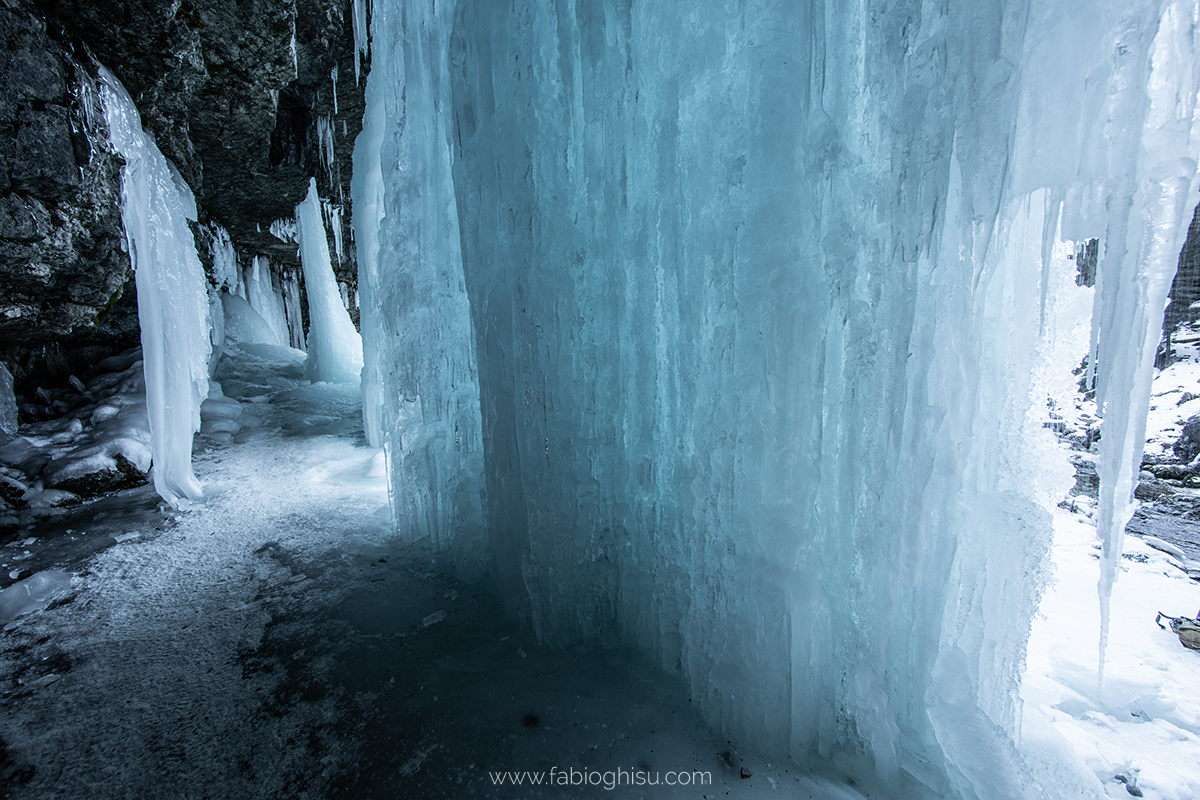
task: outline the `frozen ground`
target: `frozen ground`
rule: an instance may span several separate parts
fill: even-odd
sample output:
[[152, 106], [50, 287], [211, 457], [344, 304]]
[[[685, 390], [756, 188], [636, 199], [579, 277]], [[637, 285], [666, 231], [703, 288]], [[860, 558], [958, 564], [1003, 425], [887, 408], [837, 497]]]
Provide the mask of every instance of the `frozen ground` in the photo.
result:
[[[502, 616], [487, 587], [456, 581], [430, 554], [392, 540], [381, 454], [363, 446], [356, 393], [342, 386], [304, 383], [286, 351], [258, 347], [235, 352], [218, 375], [226, 396], [241, 400], [243, 426], [227, 445], [210, 438], [198, 439], [196, 466], [208, 500], [190, 513], [164, 512], [147, 486], [95, 501], [29, 529], [0, 553], [7, 568], [62, 569], [75, 576], [46, 610], [17, 618], [0, 635], [0, 796], [13, 798], [480, 797], [739, 797], [858, 798], [858, 792], [740, 752], [713, 735], [691, 709], [683, 683], [630, 653], [546, 650]], [[532, 790], [492, 784], [489, 771], [548, 771], [552, 768], [592, 772], [710, 771], [712, 786]]]
[[[1095, 490], [1086, 476], [1089, 453], [1074, 453], [1083, 465], [1078, 495], [1055, 513], [1054, 582], [1046, 594], [1029, 643], [1028, 669], [1024, 684], [1026, 738], [1044, 745], [1058, 736], [1064, 757], [1076, 759], [1081, 772], [1095, 776], [1094, 794], [1120, 797], [1139, 796], [1177, 800], [1200, 797], [1200, 652], [1185, 650], [1176, 635], [1155, 625], [1156, 613], [1190, 617], [1200, 613], [1200, 583], [1187, 577], [1200, 563], [1200, 524], [1195, 515], [1200, 495], [1189, 480], [1161, 481], [1144, 472], [1139, 495], [1155, 502], [1144, 504], [1126, 530], [1124, 558], [1111, 603], [1112, 619], [1103, 686], [1098, 686], [1099, 604], [1097, 594], [1099, 548], [1088, 492]], [[1200, 411], [1200, 361], [1194, 332], [1184, 331], [1175, 348], [1179, 360], [1156, 374], [1148, 422], [1146, 454], [1150, 462], [1174, 458], [1171, 449], [1188, 418]], [[1087, 429], [1094, 406], [1084, 402], [1074, 428]]]
[[1157, 611], [1175, 616], [1193, 616], [1200, 607], [1200, 583], [1190, 580], [1165, 554], [1146, 545], [1138, 536], [1127, 536], [1121, 572], [1112, 599], [1112, 619], [1103, 688], [1097, 689], [1099, 610], [1097, 595], [1098, 566], [1095, 528], [1085, 517], [1062, 510], [1055, 514], [1054, 583], [1043, 601], [1041, 614], [1034, 624], [1023, 691], [1026, 707], [1025, 731], [1034, 734], [1047, 722], [1066, 740], [1086, 771], [1092, 773], [1111, 797], [1130, 797], [1127, 786], [1116, 777], [1137, 775], [1137, 786], [1147, 798], [1178, 800], [1200, 797], [1200, 652], [1186, 650], [1172, 632], [1154, 624]]

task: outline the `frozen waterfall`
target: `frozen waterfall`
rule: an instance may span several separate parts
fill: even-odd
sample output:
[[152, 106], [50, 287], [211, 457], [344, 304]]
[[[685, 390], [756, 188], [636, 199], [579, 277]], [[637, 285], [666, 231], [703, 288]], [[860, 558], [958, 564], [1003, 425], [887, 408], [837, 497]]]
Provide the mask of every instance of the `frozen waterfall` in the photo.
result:
[[296, 209], [297, 235], [309, 308], [308, 362], [307, 369], [312, 379], [327, 382], [359, 382], [363, 364], [362, 341], [342, 302], [331, 264], [330, 255], [315, 179], [311, 179], [307, 197]]
[[1048, 777], [1018, 750], [1019, 680], [1050, 534], [1049, 510], [1070, 484], [1070, 469], [1041, 423], [1058, 281], [1072, 243], [1099, 237], [1103, 250], [1093, 323], [1104, 425], [1100, 529], [1104, 544], [1102, 602], [1107, 603], [1140, 454], [1151, 367], [1167, 289], [1196, 199], [1197, 8], [1194, 3], [1125, 0], [874, 5], [566, 2], [534, 0], [517, 10], [491, 3], [378, 0], [373, 3], [366, 120], [355, 151], [354, 223], [362, 294], [368, 427], [388, 449], [396, 526], [409, 537], [429, 536], [465, 565], [490, 567], [506, 603], [549, 643], [635, 643], [683, 674], [710, 722], [767, 751], [840, 768], [911, 796], [1019, 797]]
[[270, 331], [266, 343], [281, 346], [289, 346], [289, 334], [284, 301], [280, 287], [274, 282], [269, 262], [265, 256], [255, 256], [245, 278], [245, 284], [248, 302], [263, 319]]
[[175, 507], [202, 498], [202, 489], [193, 472], [191, 462], [193, 434], [200, 429], [200, 404], [208, 395], [208, 362], [211, 351], [209, 302], [205, 277], [188, 222], [197, 220], [195, 200], [186, 183], [143, 130], [138, 112], [129, 95], [113, 74], [103, 70], [102, 100], [113, 144], [126, 162], [122, 172], [122, 219], [135, 276], [147, 404], [152, 442], [152, 476], [156, 492]]

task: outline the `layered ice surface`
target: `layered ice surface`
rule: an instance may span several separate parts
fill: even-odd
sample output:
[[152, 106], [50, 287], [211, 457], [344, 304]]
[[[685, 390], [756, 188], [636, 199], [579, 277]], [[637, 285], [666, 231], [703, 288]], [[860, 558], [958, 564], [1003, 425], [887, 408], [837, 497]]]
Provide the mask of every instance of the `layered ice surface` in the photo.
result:
[[1102, 417], [1101, 608], [1106, 608], [1128, 514], [1166, 288], [1196, 199], [1197, 8], [1178, 2], [863, 4], [624, 4], [538, 0], [523, 4], [374, 2], [365, 125], [355, 151], [354, 208], [367, 354], [363, 413], [389, 454], [393, 507], [399, 529], [452, 550], [461, 562], [489, 565], [508, 603], [547, 643], [636, 643], [688, 677], [694, 698], [711, 723], [769, 752], [826, 763], [905, 796], [1015, 797], [1042, 783], [1043, 766], [1018, 752], [1019, 683], [1031, 618], [1042, 590], [1053, 508], [1070, 484], [1070, 470], [1043, 423], [1052, 365], [1066, 353], [1078, 356], [1079, 295], [1068, 291], [1076, 243], [1099, 238], [1102, 253], [1092, 315], [1097, 392]]
[[113, 145], [126, 162], [122, 170], [122, 217], [130, 257], [135, 273], [148, 416], [152, 443], [152, 477], [157, 492], [174, 507], [201, 498], [202, 492], [191, 466], [192, 436], [200, 428], [200, 404], [207, 395], [211, 321], [207, 285], [189, 222], [197, 219], [195, 200], [186, 183], [143, 130], [137, 108], [115, 76], [104, 70], [101, 95]]

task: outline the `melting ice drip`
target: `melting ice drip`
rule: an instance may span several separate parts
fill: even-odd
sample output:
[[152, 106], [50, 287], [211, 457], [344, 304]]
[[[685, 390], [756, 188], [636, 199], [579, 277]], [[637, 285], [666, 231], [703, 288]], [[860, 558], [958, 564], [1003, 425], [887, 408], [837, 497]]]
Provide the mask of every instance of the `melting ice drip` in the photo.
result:
[[122, 219], [135, 276], [153, 457], [151, 474], [157, 492], [175, 508], [202, 498], [202, 490], [191, 467], [192, 437], [200, 426], [199, 408], [208, 391], [208, 363], [211, 350], [209, 305], [205, 278], [189, 223], [197, 218], [195, 200], [185, 182], [142, 129], [139, 114], [127, 92], [112, 73], [102, 69], [102, 97], [113, 145], [126, 161], [122, 175]]
[[363, 365], [362, 340], [342, 303], [341, 297], [332, 268], [327, 238], [315, 179], [311, 179], [308, 195], [296, 209], [297, 239], [299, 244], [309, 311], [308, 372], [314, 380], [329, 382], [358, 382]]

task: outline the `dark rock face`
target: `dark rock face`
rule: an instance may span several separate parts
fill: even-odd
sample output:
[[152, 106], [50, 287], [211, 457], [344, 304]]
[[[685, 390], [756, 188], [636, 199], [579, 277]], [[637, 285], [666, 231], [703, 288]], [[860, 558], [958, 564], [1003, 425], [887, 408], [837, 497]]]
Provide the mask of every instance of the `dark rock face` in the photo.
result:
[[1200, 453], [1200, 415], [1187, 420], [1179, 438], [1172, 447], [1174, 454], [1184, 464], [1190, 464]]
[[[191, 186], [207, 219], [227, 227], [236, 247], [248, 256], [262, 252], [281, 265], [297, 264], [295, 244], [282, 242], [267, 232], [271, 222], [290, 216], [307, 191], [309, 176], [316, 176], [321, 196], [346, 205], [349, 198], [350, 160], [354, 138], [362, 127], [363, 88], [354, 81], [355, 52], [348, 0], [183, 0], [51, 0], [43, 5], [50, 20], [81, 41], [122, 80], [137, 104], [144, 125]], [[350, 254], [336, 268], [342, 281], [356, 282]], [[333, 164], [322, 158], [322, 127], [332, 134]], [[332, 72], [338, 70], [336, 113]], [[348, 227], [342, 240], [350, 242]]]
[[[0, 346], [9, 351], [70, 342], [104, 343], [121, 339], [128, 334], [127, 320], [111, 320], [114, 311], [125, 312], [121, 302], [131, 271], [119, 214], [119, 160], [108, 145], [108, 131], [98, 105], [93, 63], [71, 45], [51, 36], [43, 23], [26, 6], [7, 0], [0, 4], [0, 94], [0, 222]], [[21, 354], [8, 352], [9, 360], [18, 362], [14, 373], [20, 382]]]
[[[272, 221], [291, 217], [314, 175], [322, 197], [342, 206], [344, 257], [334, 270], [353, 293], [357, 280], [349, 222], [349, 181], [353, 141], [362, 127], [363, 81], [355, 82], [356, 48], [347, 0], [0, 0], [0, 158], [0, 361], [9, 364], [19, 395], [58, 385], [100, 359], [138, 343], [136, 296], [120, 218], [120, 158], [112, 152], [95, 82], [102, 63], [120, 78], [136, 102], [144, 125], [191, 186], [198, 201], [202, 228], [213, 222], [228, 229], [245, 267], [254, 254], [267, 255], [280, 272], [299, 267], [296, 245], [269, 234]], [[197, 236], [203, 260], [207, 239]]]

